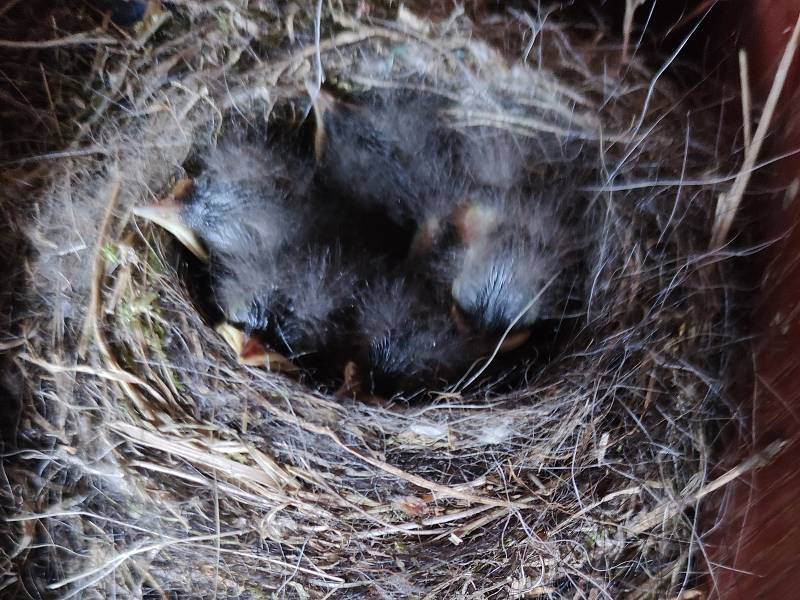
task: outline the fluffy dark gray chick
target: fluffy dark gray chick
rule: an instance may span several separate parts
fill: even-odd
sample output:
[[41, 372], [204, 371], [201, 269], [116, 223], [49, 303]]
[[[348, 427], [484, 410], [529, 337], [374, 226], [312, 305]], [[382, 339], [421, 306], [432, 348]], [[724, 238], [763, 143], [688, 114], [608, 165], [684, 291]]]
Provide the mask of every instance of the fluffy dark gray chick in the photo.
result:
[[336, 248], [290, 244], [273, 253], [247, 253], [235, 256], [222, 254], [211, 260], [212, 285], [215, 302], [227, 320], [243, 330], [248, 336], [261, 335], [275, 348], [292, 359], [329, 352], [342, 336], [344, 321], [353, 308], [353, 296], [360, 276]]
[[413, 282], [400, 278], [393, 280], [384, 277], [375, 281], [359, 296], [356, 317], [357, 332], [361, 341], [358, 361], [361, 384], [368, 392], [387, 396], [397, 392], [412, 392], [423, 386], [440, 386], [462, 372], [473, 360], [467, 338], [458, 332], [446, 310], [432, 302], [426, 291]]
[[487, 190], [495, 194], [512, 194], [528, 183], [534, 159], [530, 141], [503, 130], [486, 127], [468, 127], [460, 131], [457, 137], [458, 157], [451, 174], [446, 176], [450, 187], [443, 187], [439, 196], [431, 201], [419, 204], [421, 209], [416, 216], [416, 229], [409, 255], [416, 257], [433, 252], [446, 241], [449, 219], [458, 206], [464, 204], [466, 198], [476, 190]]
[[464, 203], [451, 216], [456, 241], [449, 251], [442, 253], [435, 267], [440, 278], [449, 286], [457, 320], [463, 328], [486, 333], [503, 333], [509, 326], [518, 329], [528, 327], [540, 319], [558, 317], [566, 302], [564, 281], [571, 266], [570, 252], [577, 244], [576, 233], [559, 218], [552, 204], [533, 197], [521, 198], [512, 194], [485, 193]]
[[363, 104], [357, 105], [337, 99], [331, 92], [322, 89], [314, 101], [316, 128], [314, 145], [320, 179], [347, 199], [359, 203], [363, 208], [380, 211], [398, 225], [407, 226], [417, 223], [442, 203], [458, 197], [459, 178], [455, 176], [456, 136], [449, 132], [438, 117], [441, 101], [421, 95], [403, 97], [396, 93], [372, 94]]
[[292, 158], [279, 147], [268, 148], [251, 144], [226, 142], [203, 157], [203, 173], [193, 181], [182, 180], [168, 198], [157, 204], [135, 208], [134, 213], [165, 228], [201, 260], [207, 261], [210, 255], [221, 254], [235, 255], [255, 252], [273, 252], [292, 238], [302, 235], [311, 221], [311, 207], [307, 201], [310, 183], [310, 166]]
[[235, 328], [227, 327], [225, 337], [242, 360], [247, 353], [248, 364], [255, 364], [268, 353], [263, 342], [293, 358], [321, 352], [330, 344], [355, 287], [355, 275], [344, 263], [335, 242], [328, 248], [321, 246], [319, 241], [335, 239], [338, 218], [315, 203], [311, 183], [313, 169], [277, 144], [266, 147], [238, 142], [227, 142], [204, 157], [204, 169], [197, 179], [180, 187], [172, 197], [157, 205], [135, 209], [137, 214], [165, 227], [200, 258], [208, 262], [212, 299], [224, 320]]

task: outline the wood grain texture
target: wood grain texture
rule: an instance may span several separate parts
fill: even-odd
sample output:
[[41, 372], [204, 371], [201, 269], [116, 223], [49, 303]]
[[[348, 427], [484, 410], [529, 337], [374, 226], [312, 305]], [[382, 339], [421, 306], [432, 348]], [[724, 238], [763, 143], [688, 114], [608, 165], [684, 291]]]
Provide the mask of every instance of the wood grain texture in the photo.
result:
[[[724, 600], [785, 599], [800, 597], [800, 226], [800, 199], [797, 195], [800, 154], [786, 158], [758, 176], [754, 183], [774, 191], [769, 194], [750, 195], [747, 213], [759, 223], [762, 238], [774, 242], [758, 260], [758, 296], [752, 322], [756, 337], [755, 376], [754, 386], [742, 386], [740, 399], [751, 420], [749, 432], [731, 444], [728, 459], [733, 463], [753, 448], [760, 448], [777, 438], [789, 441], [787, 449], [772, 463], [730, 486], [709, 511], [717, 519], [707, 539], [707, 549], [714, 574], [709, 583], [710, 597]], [[764, 101], [800, 8], [798, 0], [754, 0], [747, 2], [723, 2], [725, 10], [736, 11], [738, 35], [730, 33], [732, 14], [722, 15], [716, 25], [719, 39], [746, 49], [751, 67], [751, 86], [756, 108]], [[760, 160], [800, 148], [800, 58], [795, 58], [779, 105], [773, 129]]]

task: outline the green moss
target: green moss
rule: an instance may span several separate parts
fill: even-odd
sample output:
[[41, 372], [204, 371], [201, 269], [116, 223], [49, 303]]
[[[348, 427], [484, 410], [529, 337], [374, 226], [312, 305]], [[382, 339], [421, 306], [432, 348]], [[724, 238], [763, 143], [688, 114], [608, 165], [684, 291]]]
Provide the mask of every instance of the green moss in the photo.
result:
[[118, 303], [115, 310], [115, 319], [120, 328], [127, 330], [139, 330], [148, 348], [164, 357], [163, 345], [167, 333], [160, 321], [161, 312], [157, 293], [153, 291], [146, 291]]
[[107, 242], [101, 247], [101, 254], [109, 270], [116, 268], [120, 263], [118, 248], [115, 243]]

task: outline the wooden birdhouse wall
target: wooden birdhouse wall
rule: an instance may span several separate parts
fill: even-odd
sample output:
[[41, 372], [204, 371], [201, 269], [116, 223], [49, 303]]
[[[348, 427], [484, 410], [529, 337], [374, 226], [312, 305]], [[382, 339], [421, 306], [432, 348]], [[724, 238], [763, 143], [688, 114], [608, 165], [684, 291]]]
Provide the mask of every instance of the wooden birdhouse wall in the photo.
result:
[[[800, 517], [800, 363], [800, 227], [800, 200], [797, 196], [800, 179], [800, 89], [800, 58], [795, 56], [759, 162], [787, 153], [794, 153], [757, 173], [745, 207], [745, 221], [760, 229], [756, 237], [769, 246], [756, 259], [752, 282], [757, 296], [752, 315], [753, 332], [756, 337], [755, 374], [753, 385], [741, 385], [740, 402], [750, 421], [745, 443], [731, 442], [731, 464], [742, 458], [740, 448], [760, 448], [781, 439], [788, 445], [772, 463], [738, 480], [723, 494], [708, 543], [709, 559], [714, 565], [710, 597], [728, 600], [796, 598], [800, 592]], [[712, 21], [713, 35], [720, 45], [747, 51], [754, 106], [762, 106], [769, 92], [775, 73], [800, 11], [798, 0], [760, 0], [718, 3], [716, 19]], [[761, 113], [754, 111], [754, 130]]]

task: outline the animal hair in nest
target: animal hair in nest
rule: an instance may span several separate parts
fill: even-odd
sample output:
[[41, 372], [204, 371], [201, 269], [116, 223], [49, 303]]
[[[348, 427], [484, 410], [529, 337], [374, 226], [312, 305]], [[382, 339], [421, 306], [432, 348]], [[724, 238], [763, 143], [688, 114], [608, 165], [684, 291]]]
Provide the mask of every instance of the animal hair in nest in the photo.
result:
[[[13, 316], [21, 345], [14, 361], [25, 383], [5, 465], [5, 503], [11, 513], [3, 588], [14, 597], [341, 598], [673, 597], [695, 585], [704, 572], [699, 508], [714, 467], [715, 440], [722, 424], [733, 418], [725, 387], [743, 335], [736, 319], [734, 252], [710, 248], [716, 200], [738, 163], [719, 133], [719, 89], [679, 63], [640, 51], [623, 57], [621, 41], [600, 22], [563, 20], [558, 11], [502, 12], [486, 22], [461, 10], [434, 21], [403, 8], [323, 6], [316, 44], [316, 6], [265, 2], [208, 4], [188, 0], [167, 4], [124, 33], [91, 13], [69, 34], [94, 39], [86, 45], [57, 48], [61, 56], [93, 58], [64, 82], [55, 63], [43, 63], [59, 114], [73, 114], [78, 124], [47, 127], [54, 148], [61, 134], [66, 150], [9, 179], [4, 206], [21, 197], [29, 209], [19, 217], [29, 243], [27, 286]], [[391, 90], [440, 98], [436, 114], [456, 136], [477, 141], [463, 158], [478, 181], [503, 181], [517, 168], [534, 171], [561, 206], [579, 207], [591, 239], [572, 311], [541, 334], [554, 343], [525, 346], [483, 372], [484, 359], [465, 377], [406, 400], [359, 399], [319, 389], [310, 381], [239, 364], [197, 303], [199, 284], [186, 275], [197, 270], [168, 236], [132, 218], [132, 207], [163, 198], [191, 164], [237, 123], [255, 135], [282, 135], [307, 115], [319, 60], [328, 81], [360, 101]], [[491, 145], [500, 135], [519, 140], [527, 155]], [[311, 156], [311, 141], [297, 132], [298, 152]], [[487, 41], [502, 21], [504, 49]]]

